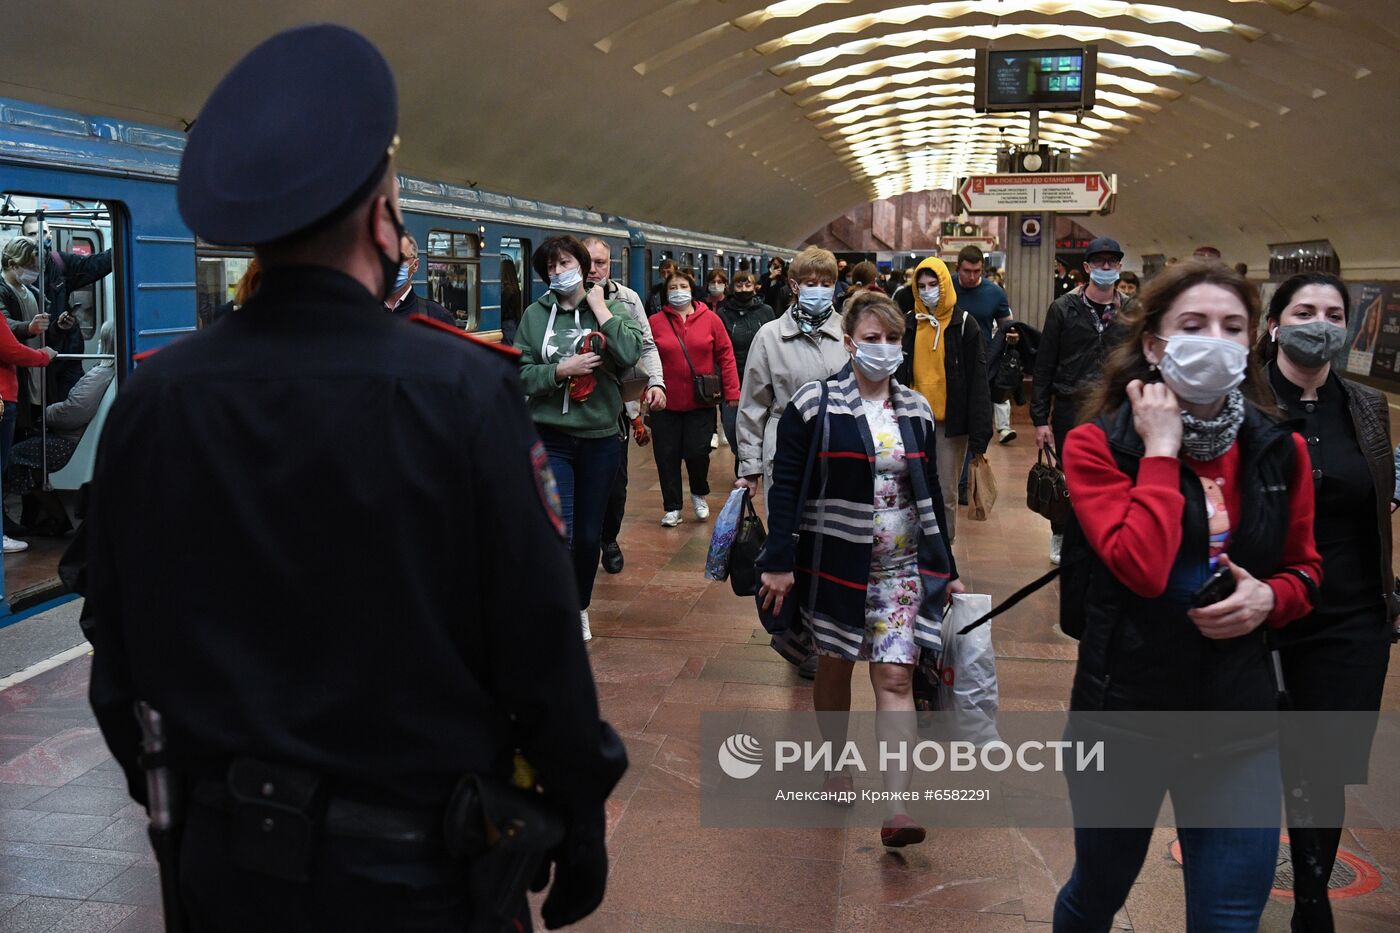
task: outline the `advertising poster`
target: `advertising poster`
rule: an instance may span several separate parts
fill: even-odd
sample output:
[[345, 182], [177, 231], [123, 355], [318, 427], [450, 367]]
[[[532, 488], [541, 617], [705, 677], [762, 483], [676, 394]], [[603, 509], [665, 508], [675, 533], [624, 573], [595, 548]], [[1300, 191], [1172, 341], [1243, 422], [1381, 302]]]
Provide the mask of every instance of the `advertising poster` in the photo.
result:
[[[1372, 302], [1379, 304], [1380, 310], [1376, 316], [1379, 320], [1379, 332], [1375, 343], [1370, 374], [1373, 378], [1400, 381], [1400, 289], [1388, 287]], [[1364, 331], [1360, 336], [1365, 337]]]
[[[1345, 368], [1349, 374], [1366, 376], [1371, 375], [1376, 349], [1381, 333], [1382, 319], [1391, 289], [1385, 285], [1374, 283], [1355, 283], [1350, 287], [1351, 309], [1349, 324], [1349, 340]], [[1391, 364], [1394, 360], [1394, 350], [1391, 351]]]

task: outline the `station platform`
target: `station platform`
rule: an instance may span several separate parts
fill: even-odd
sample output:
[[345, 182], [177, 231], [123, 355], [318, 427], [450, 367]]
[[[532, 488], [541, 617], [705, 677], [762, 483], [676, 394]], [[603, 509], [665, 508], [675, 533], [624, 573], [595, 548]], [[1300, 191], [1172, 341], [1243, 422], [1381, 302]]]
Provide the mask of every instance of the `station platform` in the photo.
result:
[[[576, 930], [682, 933], [772, 930], [997, 933], [1049, 933], [1053, 899], [1073, 864], [1069, 829], [933, 829], [925, 844], [897, 851], [881, 847], [876, 829], [820, 830], [707, 829], [699, 826], [699, 715], [707, 709], [811, 709], [812, 687], [768, 647], [748, 601], [701, 577], [712, 524], [688, 517], [678, 529], [660, 528], [661, 498], [650, 450], [632, 447], [628, 517], [621, 538], [627, 566], [617, 577], [600, 572], [591, 613], [593, 637], [589, 650], [604, 715], [625, 738], [632, 764], [607, 806], [611, 875], [604, 905]], [[158, 879], [145, 837], [145, 811], [131, 802], [86, 705], [88, 658], [69, 632], [79, 656], [0, 691], [0, 931], [160, 931]], [[958, 521], [957, 560], [969, 590], [1002, 598], [1048, 569], [1048, 525], [1024, 507], [1024, 480], [1036, 452], [1023, 409], [1016, 411], [1019, 439], [988, 452], [1002, 494], [989, 522]], [[1067, 704], [1077, 645], [1054, 629], [1057, 595], [1052, 585], [992, 624], [1003, 710], [1062, 710]], [[1343, 834], [1344, 867], [1332, 883], [1361, 891], [1356, 875], [1376, 882], [1371, 892], [1334, 900], [1339, 932], [1400, 931], [1400, 831], [1355, 830]], [[1128, 903], [1115, 922], [1116, 929], [1173, 933], [1184, 928], [1183, 879], [1172, 853], [1173, 831], [1160, 829]], [[722, 446], [713, 456], [711, 506], [717, 509], [732, 471], [731, 452]], [[1292, 901], [1276, 893], [1260, 928], [1275, 933], [1288, 930]], [[13, 626], [77, 627], [71, 605]], [[861, 664], [853, 681], [853, 707], [873, 710], [873, 695]], [[1384, 708], [1400, 710], [1400, 669], [1392, 665]], [[20, 636], [0, 630], [0, 658], [9, 658], [6, 639]]]

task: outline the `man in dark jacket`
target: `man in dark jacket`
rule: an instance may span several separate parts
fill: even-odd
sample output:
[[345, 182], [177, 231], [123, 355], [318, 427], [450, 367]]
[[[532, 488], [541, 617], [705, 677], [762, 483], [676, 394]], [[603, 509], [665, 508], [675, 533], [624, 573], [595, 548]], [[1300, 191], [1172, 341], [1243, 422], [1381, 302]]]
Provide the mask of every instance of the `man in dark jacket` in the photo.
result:
[[651, 316], [661, 311], [666, 299], [666, 291], [665, 282], [668, 276], [679, 268], [678, 264], [672, 259], [663, 259], [658, 266], [659, 281], [649, 291], [645, 306], [647, 315]]
[[[1053, 446], [1056, 452], [1062, 450], [1065, 436], [1077, 423], [1077, 406], [1087, 386], [1097, 377], [1118, 334], [1117, 318], [1124, 305], [1116, 287], [1124, 255], [1116, 240], [1102, 236], [1092, 241], [1086, 253], [1085, 269], [1090, 273], [1090, 282], [1057, 298], [1048, 309], [1035, 362], [1030, 413], [1036, 432], [1037, 449]], [[1058, 564], [1063, 530], [1052, 526], [1051, 562]]]
[[406, 235], [402, 238], [401, 247], [403, 258], [395, 284], [395, 290], [384, 302], [386, 308], [396, 317], [410, 317], [416, 314], [423, 314], [435, 320], [456, 328], [458, 324], [452, 314], [438, 302], [419, 296], [413, 286], [413, 281], [420, 265], [418, 244], [412, 236]]

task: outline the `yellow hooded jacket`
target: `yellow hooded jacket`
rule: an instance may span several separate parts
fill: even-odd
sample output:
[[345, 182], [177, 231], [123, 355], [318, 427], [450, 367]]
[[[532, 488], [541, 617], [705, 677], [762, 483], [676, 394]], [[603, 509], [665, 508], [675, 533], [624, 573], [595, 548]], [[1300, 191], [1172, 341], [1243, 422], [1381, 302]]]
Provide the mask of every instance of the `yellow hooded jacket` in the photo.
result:
[[[952, 319], [956, 303], [956, 293], [947, 264], [936, 256], [923, 260], [915, 271], [915, 299], [916, 329], [912, 364], [913, 388], [927, 399], [937, 421], [941, 422], [946, 415], [947, 395], [945, 356], [945, 336]], [[940, 290], [939, 306], [930, 310], [919, 296], [917, 285], [919, 273], [927, 269], [936, 273]]]

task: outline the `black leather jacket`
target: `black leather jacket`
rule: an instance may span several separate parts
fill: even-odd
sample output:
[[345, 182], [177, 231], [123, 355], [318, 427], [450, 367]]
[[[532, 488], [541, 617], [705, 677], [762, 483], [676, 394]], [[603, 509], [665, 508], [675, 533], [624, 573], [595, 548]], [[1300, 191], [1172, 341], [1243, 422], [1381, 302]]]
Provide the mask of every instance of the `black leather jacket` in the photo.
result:
[[[1121, 329], [1116, 320], [1101, 328], [1096, 325], [1096, 314], [1085, 302], [1082, 289], [1076, 289], [1055, 300], [1050, 306], [1043, 326], [1035, 363], [1030, 411], [1033, 424], [1041, 426], [1050, 424], [1051, 398], [1055, 396], [1071, 400], [1099, 375], [1108, 352], [1118, 339]], [[1120, 312], [1125, 306], [1115, 292], [1115, 304]]]

